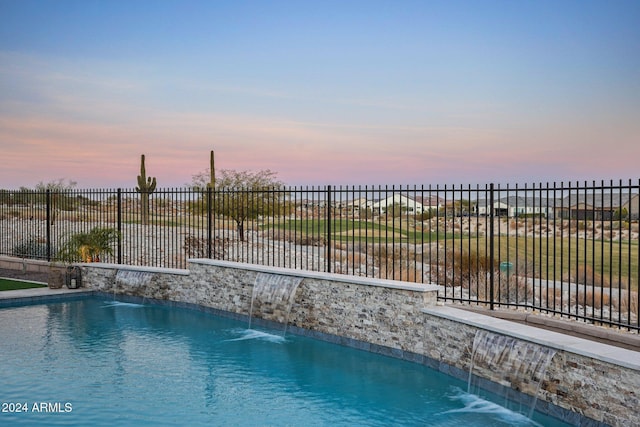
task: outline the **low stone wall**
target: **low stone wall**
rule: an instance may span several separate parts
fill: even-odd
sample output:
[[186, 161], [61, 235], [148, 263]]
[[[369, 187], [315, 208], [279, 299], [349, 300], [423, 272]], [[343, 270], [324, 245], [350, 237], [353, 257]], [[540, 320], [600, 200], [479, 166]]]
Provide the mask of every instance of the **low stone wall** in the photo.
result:
[[[640, 353], [603, 345], [502, 320], [437, 305], [435, 286], [268, 267], [211, 260], [190, 260], [188, 270], [159, 269], [103, 264], [86, 264], [82, 266], [84, 285], [99, 291], [193, 304], [218, 310], [236, 318], [248, 318], [255, 279], [259, 272], [266, 272], [304, 277], [295, 295], [289, 318], [289, 330], [307, 335], [425, 364], [465, 380], [471, 363], [474, 336], [480, 328], [557, 349], [541, 385], [538, 408], [575, 425], [608, 425], [617, 426], [640, 425], [638, 391], [640, 387]], [[143, 287], [137, 282], [129, 283], [116, 280], [117, 270], [143, 271], [152, 275]], [[279, 312], [255, 309], [252, 317], [268, 322], [282, 321]], [[504, 378], [487, 374], [489, 380], [500, 384]]]
[[[473, 341], [477, 330], [483, 329], [555, 349], [556, 353], [548, 366], [538, 392], [538, 409], [575, 425], [598, 425], [625, 426], [640, 425], [640, 395], [640, 353], [537, 328], [447, 307], [431, 307], [424, 310], [428, 317], [426, 332], [428, 342], [426, 356], [442, 365], [455, 368], [449, 373], [468, 372], [470, 367]], [[502, 373], [497, 370], [492, 372], [485, 372], [487, 379], [497, 384], [506, 383]], [[582, 416], [596, 422], [584, 422]]]
[[0, 255], [0, 269], [18, 270], [24, 272], [44, 273], [48, 273], [50, 264], [48, 261], [37, 260], [29, 259], [25, 259], [8, 256]]

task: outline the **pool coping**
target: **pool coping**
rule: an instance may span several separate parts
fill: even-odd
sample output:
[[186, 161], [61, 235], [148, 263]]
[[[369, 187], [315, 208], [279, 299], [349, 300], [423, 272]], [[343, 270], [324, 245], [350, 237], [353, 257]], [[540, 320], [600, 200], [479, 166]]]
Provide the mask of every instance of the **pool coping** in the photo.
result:
[[197, 258], [199, 259], [188, 259], [189, 264], [214, 266], [268, 273], [314, 279], [327, 280], [351, 284], [361, 284], [371, 286], [382, 287], [420, 292], [434, 292], [440, 289], [438, 285], [416, 283], [367, 277], [353, 276], [343, 274], [304, 270], [299, 270], [282, 267], [276, 267], [228, 261], [207, 259]]
[[462, 323], [482, 329], [564, 351], [584, 356], [605, 362], [635, 370], [640, 372], [640, 352], [622, 348], [544, 329], [534, 327], [461, 309], [447, 306], [436, 306], [422, 309], [423, 313]]
[[53, 302], [61, 300], [68, 300], [77, 297], [81, 297], [94, 295], [96, 291], [85, 288], [72, 289], [64, 288], [55, 289], [47, 287], [43, 288], [33, 288], [14, 290], [0, 291], [0, 308], [16, 305], [40, 303]]

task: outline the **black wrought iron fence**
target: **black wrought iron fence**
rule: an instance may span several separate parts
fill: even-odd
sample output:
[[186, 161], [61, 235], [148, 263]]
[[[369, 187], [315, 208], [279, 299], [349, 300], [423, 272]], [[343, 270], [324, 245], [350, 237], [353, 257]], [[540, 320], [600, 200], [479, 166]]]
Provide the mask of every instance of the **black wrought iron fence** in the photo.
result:
[[[639, 331], [639, 246], [640, 181], [516, 185], [291, 187], [270, 189], [157, 189], [146, 203], [134, 189], [70, 190], [62, 192], [0, 191], [0, 254], [53, 261], [69, 253], [70, 239], [79, 244], [70, 252], [80, 260], [185, 269], [188, 258], [211, 258], [274, 266], [440, 285], [439, 299], [471, 304], [525, 308]], [[115, 230], [113, 241], [98, 241], [108, 235], [104, 230]]]

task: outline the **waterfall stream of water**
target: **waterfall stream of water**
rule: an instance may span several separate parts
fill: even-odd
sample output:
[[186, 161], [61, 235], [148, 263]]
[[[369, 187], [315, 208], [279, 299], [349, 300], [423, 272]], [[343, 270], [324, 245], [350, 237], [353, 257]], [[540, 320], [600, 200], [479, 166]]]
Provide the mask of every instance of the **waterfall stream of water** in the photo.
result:
[[[510, 390], [518, 390], [522, 392], [518, 404], [519, 408], [509, 407], [511, 409], [531, 417], [535, 407], [540, 386], [548, 366], [555, 354], [555, 350], [537, 344], [490, 332], [480, 329], [476, 334], [474, 339], [471, 364], [468, 381], [468, 392], [478, 395], [482, 393], [473, 372], [483, 373], [482, 377], [494, 379], [498, 376], [498, 383], [503, 386], [502, 396], [505, 401], [505, 406], [514, 406], [506, 402], [512, 401], [513, 393], [509, 393]], [[523, 395], [529, 397], [523, 399]]]
[[251, 328], [251, 322], [254, 306], [258, 302], [261, 304], [269, 304], [273, 306], [279, 305], [284, 306], [286, 315], [284, 319], [285, 329], [285, 335], [289, 316], [297, 288], [303, 279], [299, 277], [260, 272], [255, 279], [252, 295], [249, 317], [249, 328]]

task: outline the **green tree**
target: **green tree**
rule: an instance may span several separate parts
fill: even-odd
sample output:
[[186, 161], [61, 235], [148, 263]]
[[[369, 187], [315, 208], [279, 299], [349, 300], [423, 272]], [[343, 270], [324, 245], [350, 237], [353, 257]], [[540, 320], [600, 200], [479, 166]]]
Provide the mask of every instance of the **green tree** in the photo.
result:
[[76, 187], [77, 182], [61, 178], [46, 183], [42, 182], [38, 183], [35, 188], [35, 192], [38, 196], [38, 199], [46, 200], [46, 193], [48, 190], [50, 194], [51, 212], [51, 224], [53, 225], [60, 211], [63, 210], [67, 211], [75, 209], [77, 207], [77, 203], [70, 193]]
[[623, 207], [624, 208], [619, 208], [615, 210], [613, 217], [614, 220], [624, 220], [628, 219], [628, 211], [627, 209]]
[[431, 208], [426, 210], [421, 213], [416, 215], [415, 218], [418, 221], [424, 221], [432, 218], [433, 215], [436, 210], [435, 208]]
[[384, 211], [387, 217], [399, 217], [401, 216], [408, 211], [408, 209], [404, 204], [398, 203], [394, 203], [391, 205], [386, 207]]
[[0, 204], [11, 205], [13, 204], [13, 199], [12, 192], [8, 190], [4, 189], [3, 189], [1, 190], [0, 191]]
[[459, 199], [461, 200], [456, 200], [453, 204], [453, 212], [454, 216], [462, 216], [466, 214], [469, 214], [471, 210], [471, 203], [469, 200], [465, 199]]
[[358, 213], [359, 219], [368, 220], [374, 218], [374, 212], [372, 208], [370, 208], [363, 206], [358, 211]]
[[[281, 214], [284, 208], [285, 194], [282, 190], [284, 184], [276, 178], [277, 174], [269, 170], [263, 170], [256, 172], [248, 171], [224, 170], [215, 178], [215, 190], [213, 194], [213, 210], [216, 214], [225, 216], [234, 220], [240, 241], [245, 241], [245, 221], [268, 215], [273, 216]], [[211, 180], [210, 169], [193, 176], [191, 187], [204, 192]]]

